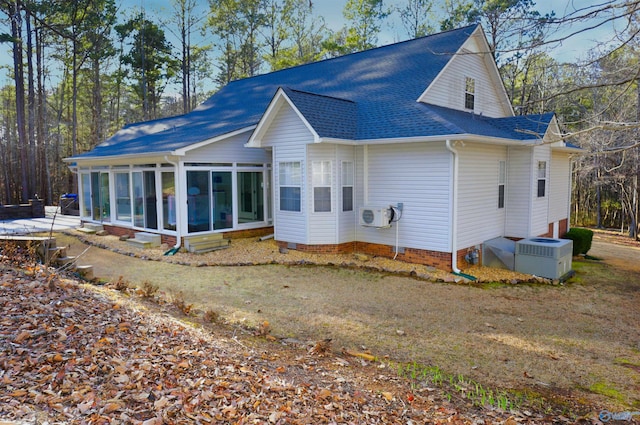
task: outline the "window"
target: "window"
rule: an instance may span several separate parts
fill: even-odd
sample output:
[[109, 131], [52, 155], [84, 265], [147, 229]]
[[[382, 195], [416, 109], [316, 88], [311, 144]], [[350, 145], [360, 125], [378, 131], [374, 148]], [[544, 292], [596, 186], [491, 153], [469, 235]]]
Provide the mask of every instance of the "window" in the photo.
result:
[[546, 165], [547, 165], [546, 161], [538, 161], [537, 174], [537, 197], [545, 197], [546, 189]]
[[342, 162], [342, 211], [353, 211], [353, 197], [354, 175], [354, 166], [353, 162]]
[[312, 164], [313, 187], [314, 203], [314, 212], [331, 212], [331, 161], [314, 161]]
[[161, 172], [162, 195], [163, 223], [164, 230], [176, 230], [176, 224], [177, 220], [176, 211], [175, 186], [174, 171], [168, 172]]
[[212, 227], [211, 220], [211, 198], [210, 183], [211, 179], [209, 171], [195, 171], [188, 170], [187, 176], [188, 229], [189, 233], [205, 231], [210, 231]]
[[279, 180], [280, 210], [282, 211], [301, 211], [301, 162], [281, 162], [279, 165]]
[[466, 76], [465, 85], [465, 109], [474, 110], [475, 102], [475, 79]]
[[506, 174], [506, 161], [499, 161], [499, 168], [498, 191], [498, 208], [500, 209], [504, 208], [505, 204], [505, 196]]

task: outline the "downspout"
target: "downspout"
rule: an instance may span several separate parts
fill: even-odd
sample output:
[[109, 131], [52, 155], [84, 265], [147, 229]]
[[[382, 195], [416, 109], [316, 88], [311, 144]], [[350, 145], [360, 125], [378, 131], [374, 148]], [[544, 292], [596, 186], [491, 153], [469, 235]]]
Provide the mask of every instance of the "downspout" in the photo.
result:
[[176, 189], [176, 195], [175, 199], [176, 205], [176, 244], [163, 255], [171, 255], [175, 254], [179, 250], [181, 246], [182, 234], [181, 230], [182, 226], [182, 221], [179, 212], [178, 207], [180, 199], [178, 198], [180, 185], [179, 184], [180, 180], [179, 163], [170, 160], [166, 154], [164, 158], [166, 162], [174, 166], [175, 172], [174, 176]]
[[455, 274], [458, 274], [462, 272], [457, 266], [457, 221], [458, 209], [457, 205], [458, 185], [458, 178], [459, 156], [457, 151], [452, 147], [450, 139], [447, 139], [445, 145], [448, 150], [453, 154], [453, 168], [452, 209], [451, 239], [452, 258], [451, 261], [452, 269]]
[[457, 266], [457, 231], [458, 209], [458, 180], [459, 158], [458, 152], [452, 147], [450, 139], [447, 139], [445, 145], [447, 149], [453, 154], [453, 174], [452, 203], [452, 213], [451, 236], [452, 260], [451, 259], [453, 274], [463, 277], [472, 281], [478, 280], [477, 278], [468, 274], [463, 273]]

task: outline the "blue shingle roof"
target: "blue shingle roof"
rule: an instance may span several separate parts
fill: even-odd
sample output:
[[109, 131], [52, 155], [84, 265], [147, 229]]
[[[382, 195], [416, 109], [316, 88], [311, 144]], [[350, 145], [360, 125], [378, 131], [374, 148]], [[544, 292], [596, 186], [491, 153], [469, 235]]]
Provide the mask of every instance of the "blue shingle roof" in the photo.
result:
[[287, 88], [282, 88], [286, 95], [314, 129], [320, 137], [326, 137], [344, 139], [355, 139], [357, 127], [357, 107], [355, 102], [338, 98], [300, 91]]
[[512, 125], [532, 124], [505, 118], [492, 125], [489, 118], [478, 120], [475, 126], [463, 125], [465, 118], [454, 111], [416, 103], [418, 98], [475, 30], [477, 25], [458, 29], [348, 55], [231, 82], [189, 114], [127, 126], [91, 151], [74, 157], [84, 158], [142, 154], [165, 153], [256, 125], [262, 117], [278, 88], [282, 88], [320, 136], [355, 140], [425, 136], [465, 133], [511, 137], [516, 133], [521, 141], [524, 133], [513, 132]]

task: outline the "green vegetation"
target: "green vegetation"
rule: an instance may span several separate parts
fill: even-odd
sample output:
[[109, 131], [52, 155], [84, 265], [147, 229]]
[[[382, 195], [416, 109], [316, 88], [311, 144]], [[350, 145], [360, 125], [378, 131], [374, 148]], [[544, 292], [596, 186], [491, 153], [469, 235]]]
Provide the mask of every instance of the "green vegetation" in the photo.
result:
[[[468, 378], [461, 374], [456, 375], [446, 373], [436, 366], [425, 366], [413, 361], [412, 363], [398, 365], [398, 375], [409, 380], [412, 388], [414, 389], [431, 384], [439, 387], [443, 387], [454, 393], [478, 407], [491, 407], [506, 411], [513, 409], [518, 409], [524, 401], [524, 397], [520, 394], [513, 392], [511, 393], [506, 391], [487, 389], [477, 382]], [[450, 401], [451, 394], [447, 392]]]
[[620, 402], [624, 402], [624, 397], [622, 393], [616, 389], [610, 384], [602, 381], [600, 381], [593, 384], [588, 388], [591, 392], [605, 396]]
[[573, 255], [576, 256], [582, 254], [586, 254], [591, 248], [592, 241], [593, 237], [593, 231], [588, 229], [580, 228], [571, 228], [564, 236], [565, 239], [571, 239], [573, 242]]

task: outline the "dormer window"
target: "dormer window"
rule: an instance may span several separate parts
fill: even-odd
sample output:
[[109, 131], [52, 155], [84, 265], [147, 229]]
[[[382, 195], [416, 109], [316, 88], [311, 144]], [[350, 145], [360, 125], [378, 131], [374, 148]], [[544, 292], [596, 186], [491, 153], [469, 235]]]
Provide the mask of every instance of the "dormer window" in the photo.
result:
[[466, 76], [465, 85], [465, 109], [474, 110], [475, 98], [475, 79]]

